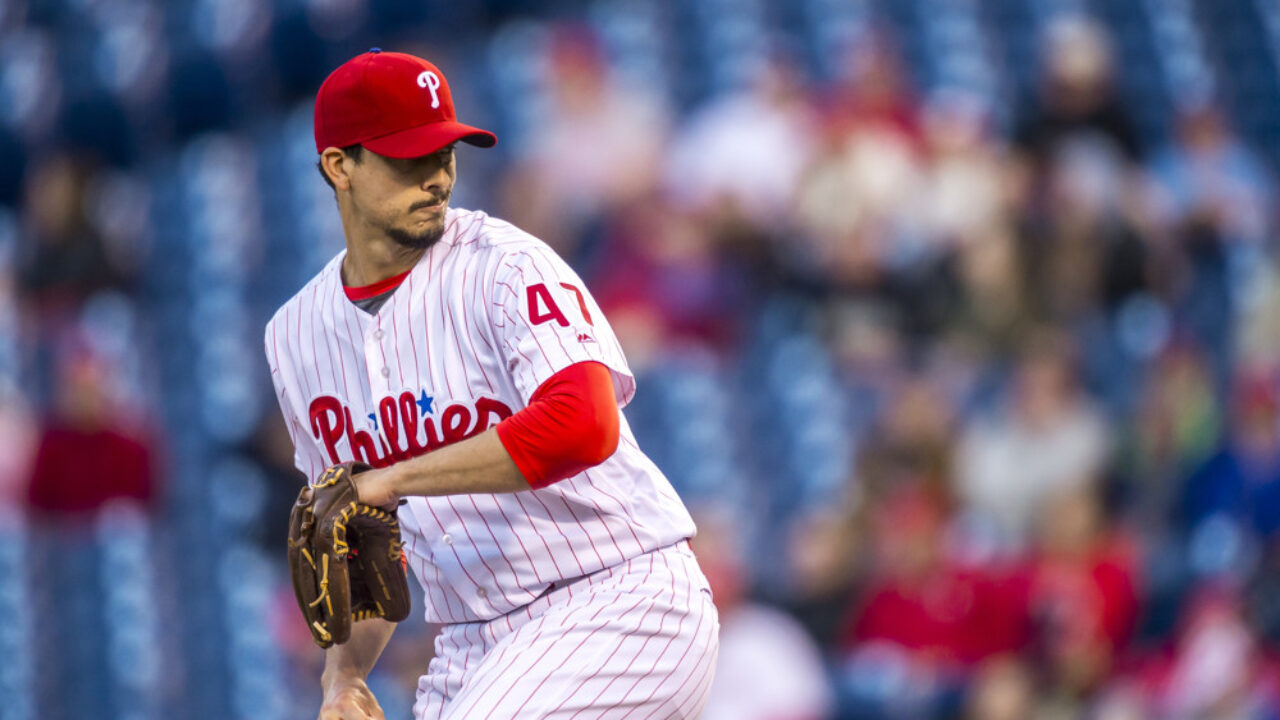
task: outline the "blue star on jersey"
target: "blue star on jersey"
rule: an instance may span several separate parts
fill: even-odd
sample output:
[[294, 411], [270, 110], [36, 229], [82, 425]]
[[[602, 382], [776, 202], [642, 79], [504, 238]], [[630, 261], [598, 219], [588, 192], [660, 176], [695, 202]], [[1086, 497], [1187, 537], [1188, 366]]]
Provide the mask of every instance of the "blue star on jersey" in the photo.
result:
[[[418, 400], [415, 401], [423, 416], [433, 414], [434, 410], [433, 406], [434, 396], [428, 394], [426, 390], [422, 390]], [[378, 416], [374, 413], [367, 414], [374, 432], [377, 432], [379, 428]]]

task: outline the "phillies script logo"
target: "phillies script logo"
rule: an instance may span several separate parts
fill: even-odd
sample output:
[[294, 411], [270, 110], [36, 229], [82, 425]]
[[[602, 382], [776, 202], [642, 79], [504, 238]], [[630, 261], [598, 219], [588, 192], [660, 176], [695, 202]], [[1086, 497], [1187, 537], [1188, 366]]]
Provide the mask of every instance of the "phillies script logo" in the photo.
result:
[[432, 406], [434, 399], [423, 390], [419, 397], [407, 390], [397, 396], [385, 396], [378, 405], [378, 412], [367, 416], [373, 423], [375, 433], [356, 428], [351, 410], [336, 397], [325, 395], [312, 400], [309, 410], [311, 428], [315, 438], [323, 443], [333, 465], [342, 462], [337, 450], [338, 443], [345, 437], [356, 461], [362, 460], [375, 467], [384, 467], [478, 434], [513, 414], [509, 407], [496, 399], [481, 397], [470, 405], [451, 404], [436, 414]]

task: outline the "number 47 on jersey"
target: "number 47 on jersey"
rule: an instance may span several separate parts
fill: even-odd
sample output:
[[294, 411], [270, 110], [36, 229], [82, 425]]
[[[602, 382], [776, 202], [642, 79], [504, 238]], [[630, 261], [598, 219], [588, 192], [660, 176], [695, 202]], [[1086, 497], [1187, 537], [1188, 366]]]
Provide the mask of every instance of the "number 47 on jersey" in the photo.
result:
[[[562, 327], [566, 327], [570, 324], [564, 313], [556, 303], [549, 289], [542, 283], [527, 286], [527, 303], [531, 324], [536, 325], [553, 320]], [[581, 289], [569, 283], [559, 283], [560, 287], [573, 293], [576, 298], [583, 317], [589, 325], [594, 325], [586, 304], [584, 295]]]

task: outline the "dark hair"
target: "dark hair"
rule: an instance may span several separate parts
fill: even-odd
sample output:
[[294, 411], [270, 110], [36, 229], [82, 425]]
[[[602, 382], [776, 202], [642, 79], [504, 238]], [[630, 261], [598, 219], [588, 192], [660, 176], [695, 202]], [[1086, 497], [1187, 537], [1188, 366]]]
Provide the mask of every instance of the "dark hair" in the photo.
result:
[[[360, 163], [364, 148], [359, 144], [354, 144], [340, 148], [343, 152], [355, 162]], [[336, 188], [333, 182], [325, 171], [321, 161], [317, 160], [316, 167], [324, 181], [330, 188], [336, 192]]]

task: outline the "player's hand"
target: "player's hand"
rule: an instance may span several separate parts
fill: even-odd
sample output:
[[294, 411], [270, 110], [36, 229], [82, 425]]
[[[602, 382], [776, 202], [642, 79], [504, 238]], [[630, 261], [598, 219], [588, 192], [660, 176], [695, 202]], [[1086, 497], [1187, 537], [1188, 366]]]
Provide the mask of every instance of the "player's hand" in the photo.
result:
[[394, 510], [400, 499], [399, 495], [394, 492], [394, 476], [391, 468], [375, 468], [358, 474], [353, 477], [359, 502], [363, 504], [388, 510]]
[[385, 716], [375, 697], [363, 680], [351, 679], [336, 683], [326, 690], [324, 701], [320, 709], [318, 720], [385, 720]]

